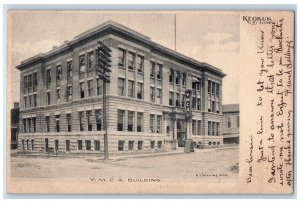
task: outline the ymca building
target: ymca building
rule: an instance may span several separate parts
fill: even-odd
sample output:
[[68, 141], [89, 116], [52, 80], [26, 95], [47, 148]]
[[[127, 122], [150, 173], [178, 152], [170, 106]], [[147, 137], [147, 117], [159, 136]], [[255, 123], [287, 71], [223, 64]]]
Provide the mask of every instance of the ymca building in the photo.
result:
[[[20, 113], [18, 148], [20, 152], [29, 153], [88, 154], [103, 153], [104, 147], [103, 137], [104, 133], [103, 128], [102, 103], [103, 83], [96, 73], [96, 51], [99, 40], [111, 49], [111, 70], [110, 77], [111, 83], [107, 83], [106, 94], [108, 141], [108, 149], [110, 153], [125, 153], [129, 152], [171, 150], [183, 146], [186, 139], [192, 139], [195, 144], [202, 146], [215, 146], [223, 144], [222, 129], [222, 79], [225, 75], [221, 70], [206, 63], [200, 62], [153, 42], [150, 38], [112, 21], [108, 21], [75, 37], [70, 41], [65, 41], [60, 47], [54, 47], [51, 51], [37, 55], [22, 62], [17, 68], [21, 72]], [[192, 118], [187, 121], [185, 117], [185, 90], [192, 90], [191, 98]]]

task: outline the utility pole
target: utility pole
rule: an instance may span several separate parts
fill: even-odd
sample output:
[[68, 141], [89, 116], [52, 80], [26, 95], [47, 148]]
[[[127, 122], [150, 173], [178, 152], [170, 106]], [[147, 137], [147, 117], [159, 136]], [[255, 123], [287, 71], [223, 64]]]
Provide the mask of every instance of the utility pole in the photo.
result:
[[107, 125], [106, 106], [106, 83], [110, 83], [109, 75], [106, 74], [111, 72], [110, 68], [111, 66], [111, 51], [103, 42], [99, 41], [98, 42], [99, 46], [96, 51], [97, 55], [98, 66], [97, 67], [97, 74], [100, 79], [102, 79], [103, 83], [103, 94], [102, 98], [103, 102], [103, 118], [104, 136], [104, 158], [106, 161], [109, 157], [108, 148], [108, 140]]

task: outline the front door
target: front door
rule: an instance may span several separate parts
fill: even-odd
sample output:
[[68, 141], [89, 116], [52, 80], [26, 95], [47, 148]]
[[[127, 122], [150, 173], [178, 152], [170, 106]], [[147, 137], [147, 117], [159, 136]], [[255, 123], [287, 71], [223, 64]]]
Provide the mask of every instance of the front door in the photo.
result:
[[177, 121], [177, 135], [178, 147], [183, 147], [185, 146], [186, 134], [185, 130], [183, 126], [183, 122], [179, 121]]

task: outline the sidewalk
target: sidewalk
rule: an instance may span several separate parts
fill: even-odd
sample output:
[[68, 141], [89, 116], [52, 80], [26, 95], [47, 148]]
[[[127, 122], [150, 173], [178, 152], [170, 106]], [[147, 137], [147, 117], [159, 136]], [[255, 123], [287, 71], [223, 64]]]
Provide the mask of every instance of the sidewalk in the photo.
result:
[[[177, 150], [164, 151], [138, 152], [129, 153], [131, 154], [126, 153], [122, 154], [118, 153], [113, 153], [109, 154], [109, 160], [115, 160], [113, 161], [121, 160], [129, 158], [140, 158], [147, 157], [164, 156], [169, 155], [184, 154], [188, 154], [184, 152], [184, 147], [179, 147], [175, 149]], [[59, 154], [57, 155], [53, 154], [49, 154], [49, 157], [47, 154], [41, 153], [36, 153], [32, 154], [26, 153], [25, 155], [22, 153], [17, 154], [14, 154], [14, 156], [32, 157], [32, 158], [36, 157], [51, 158], [57, 157], [58, 158], [79, 158], [96, 159], [100, 159], [104, 160], [104, 156], [103, 153], [97, 155], [93, 154], [75, 155], [77, 154]], [[238, 146], [223, 146], [225, 147], [213, 148], [207, 148], [201, 149], [195, 148], [194, 151], [189, 153], [197, 153], [213, 151], [231, 149], [240, 147]]]

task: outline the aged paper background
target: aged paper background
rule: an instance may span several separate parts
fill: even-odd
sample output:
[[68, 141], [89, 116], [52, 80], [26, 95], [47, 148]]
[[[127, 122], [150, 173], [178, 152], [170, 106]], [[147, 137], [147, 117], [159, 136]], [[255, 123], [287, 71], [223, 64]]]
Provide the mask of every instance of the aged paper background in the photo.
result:
[[[241, 126], [240, 131], [239, 178], [232, 180], [219, 179], [215, 180], [197, 179], [190, 181], [178, 176], [171, 180], [164, 180], [153, 183], [106, 182], [92, 182], [87, 178], [40, 179], [28, 178], [10, 178], [10, 165], [9, 146], [7, 146], [7, 191], [14, 193], [38, 193], [119, 194], [211, 194], [288, 194], [293, 192], [294, 177], [293, 168], [293, 132], [294, 58], [294, 16], [293, 12], [269, 11], [236, 11], [232, 12], [200, 11], [183, 12], [179, 11], [175, 13], [192, 15], [207, 14], [215, 15], [224, 14], [239, 15], [240, 22], [239, 26], [240, 34], [239, 53], [234, 60], [240, 66], [235, 70], [238, 77]], [[14, 20], [14, 12], [10, 12], [8, 16], [8, 54], [8, 69], [14, 68], [12, 51], [14, 37], [19, 36], [12, 32], [12, 25], [18, 25]], [[7, 95], [8, 100], [7, 111], [11, 108], [12, 92], [19, 84], [10, 83], [15, 79], [13, 73], [8, 70], [7, 81], [8, 90]], [[171, 14], [175, 12], [147, 12], [158, 14]], [[6, 125], [9, 129], [9, 112]], [[7, 140], [11, 134], [7, 132]], [[257, 19], [264, 17], [261, 21]], [[73, 15], [73, 11], [68, 14]], [[64, 18], [59, 20], [63, 22]]]

